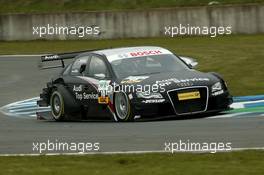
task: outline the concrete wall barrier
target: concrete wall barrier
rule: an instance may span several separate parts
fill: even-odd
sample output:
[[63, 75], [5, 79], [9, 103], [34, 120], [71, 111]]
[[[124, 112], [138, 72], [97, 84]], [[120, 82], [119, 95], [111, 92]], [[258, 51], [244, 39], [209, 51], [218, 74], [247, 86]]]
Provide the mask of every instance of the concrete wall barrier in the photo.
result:
[[[264, 4], [255, 5], [235, 5], [213, 6], [185, 7], [181, 7], [165, 9], [139, 10], [95, 12], [69, 13], [35, 14], [4, 14], [0, 15], [0, 40], [24, 40], [47, 39], [57, 39], [61, 40], [70, 39], [105, 39], [122, 38], [145, 37], [155, 37], [164, 36], [164, 26], [180, 26], [178, 24], [194, 26], [217, 26], [231, 26], [233, 34], [244, 33], [249, 34], [264, 33]], [[78, 27], [83, 26], [87, 28], [89, 34], [82, 37], [80, 37], [80, 31], [75, 34], [70, 28], [70, 31], [74, 33], [70, 35], [62, 34], [44, 35], [41, 37], [35, 33], [33, 35], [33, 27], [47, 27], [47, 24], [54, 27], [65, 26], [69, 27], [73, 26]], [[95, 26], [99, 26], [99, 30]]]

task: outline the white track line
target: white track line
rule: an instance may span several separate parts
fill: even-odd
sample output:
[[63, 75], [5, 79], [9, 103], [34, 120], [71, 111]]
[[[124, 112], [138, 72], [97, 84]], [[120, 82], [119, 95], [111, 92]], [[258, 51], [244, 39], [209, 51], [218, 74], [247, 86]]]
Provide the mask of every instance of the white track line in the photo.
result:
[[[205, 151], [181, 151], [179, 150], [172, 153], [168, 151], [160, 150], [154, 150], [152, 151], [125, 151], [107, 152], [96, 152], [78, 153], [51, 153], [41, 154], [37, 153], [21, 154], [0, 154], [0, 157], [15, 156], [44, 156], [42, 155], [49, 156], [58, 156], [62, 155], [69, 156], [73, 156], [92, 155], [106, 155], [125, 154], [141, 154], [160, 153], [165, 153], [169, 154], [182, 153], [211, 153], [211, 150]], [[215, 153], [226, 152], [242, 151], [251, 150], [259, 150], [264, 151], [264, 147], [251, 147], [247, 148], [232, 148], [232, 150], [228, 151], [218, 151]], [[216, 154], [214, 153], [213, 153], [211, 154]]]
[[263, 103], [264, 101], [264, 100], [259, 100], [255, 101], [250, 101], [240, 102], [236, 102], [230, 105], [231, 108], [237, 109], [246, 108], [244, 106], [248, 104], [261, 103]]

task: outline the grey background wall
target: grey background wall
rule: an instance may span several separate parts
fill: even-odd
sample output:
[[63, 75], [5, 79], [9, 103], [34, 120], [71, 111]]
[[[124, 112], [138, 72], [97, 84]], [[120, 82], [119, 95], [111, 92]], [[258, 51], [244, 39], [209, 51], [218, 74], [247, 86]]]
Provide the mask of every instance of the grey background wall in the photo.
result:
[[155, 37], [164, 36], [164, 26], [177, 26], [180, 24], [194, 26], [232, 26], [232, 33], [245, 33], [249, 34], [264, 33], [264, 4], [261, 5], [239, 5], [213, 6], [191, 7], [182, 7], [167, 9], [156, 9], [144, 11], [124, 11], [102, 12], [69, 13], [41, 14], [6, 14], [0, 15], [0, 40], [23, 40], [46, 39], [58, 39], [62, 40], [67, 39], [81, 39], [76, 35], [47, 35], [41, 38], [37, 35], [33, 35], [33, 26], [48, 26], [46, 24], [62, 26], [99, 26], [101, 32], [99, 36], [90, 35], [84, 38], [98, 39], [142, 37]]

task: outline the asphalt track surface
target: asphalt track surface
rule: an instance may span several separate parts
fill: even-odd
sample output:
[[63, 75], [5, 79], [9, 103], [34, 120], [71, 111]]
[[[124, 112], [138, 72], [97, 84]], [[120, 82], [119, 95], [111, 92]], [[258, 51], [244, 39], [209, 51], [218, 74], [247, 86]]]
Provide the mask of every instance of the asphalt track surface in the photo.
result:
[[[47, 142], [47, 140], [63, 142], [100, 142], [100, 152], [144, 151], [160, 151], [164, 150], [164, 142], [179, 142], [179, 140], [199, 143], [208, 142], [232, 142], [232, 148], [249, 148], [264, 147], [264, 118], [263, 114], [256, 114], [252, 113], [242, 117], [227, 117], [205, 118], [182, 120], [171, 120], [125, 123], [103, 122], [64, 122], [44, 121], [36, 120], [36, 118], [27, 118], [11, 117], [0, 113], [0, 154], [16, 154], [39, 153], [33, 150], [33, 143], [40, 142]], [[40, 57], [16, 57], [18, 56], [8, 57], [2, 56], [0, 59], [0, 107], [13, 102], [38, 96], [45, 83], [60, 69], [43, 70], [39, 70], [37, 66]]]

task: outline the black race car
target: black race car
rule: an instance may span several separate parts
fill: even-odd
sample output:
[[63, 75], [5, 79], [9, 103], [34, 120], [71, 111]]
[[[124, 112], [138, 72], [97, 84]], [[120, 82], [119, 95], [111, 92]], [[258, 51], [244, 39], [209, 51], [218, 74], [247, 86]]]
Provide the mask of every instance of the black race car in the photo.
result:
[[[50, 106], [52, 114], [55, 120], [59, 121], [63, 120], [98, 119], [112, 118], [116, 121], [131, 121], [141, 118], [152, 118], [156, 117], [161, 118], [169, 116], [178, 117], [182, 117], [191, 115], [220, 112], [229, 109], [229, 106], [232, 102], [232, 98], [222, 77], [216, 73], [203, 73], [193, 69], [195, 62], [188, 58], [184, 57], [179, 57], [166, 49], [159, 47], [148, 46], [140, 47], [130, 47], [88, 51], [49, 55], [41, 56], [42, 62], [53, 61], [61, 61], [63, 69], [59, 75], [46, 84], [47, 86], [40, 95], [39, 106]], [[65, 66], [64, 59], [75, 59], [72, 63]], [[52, 68], [57, 66], [45, 67]]]

